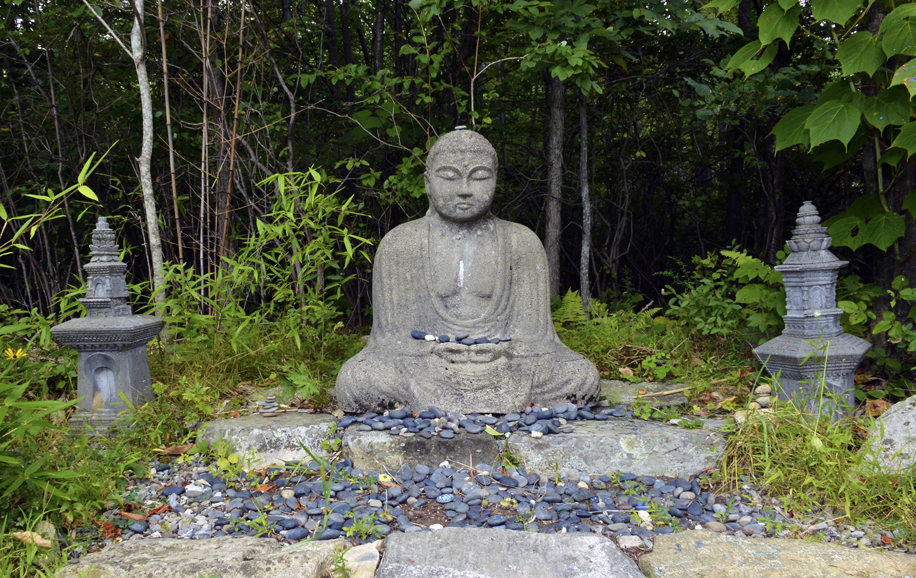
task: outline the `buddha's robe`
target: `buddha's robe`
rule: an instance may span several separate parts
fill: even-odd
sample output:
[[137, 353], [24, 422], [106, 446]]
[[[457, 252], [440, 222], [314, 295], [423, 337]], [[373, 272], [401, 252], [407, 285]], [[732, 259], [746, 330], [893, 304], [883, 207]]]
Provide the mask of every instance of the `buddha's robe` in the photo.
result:
[[[367, 411], [406, 404], [418, 410], [433, 405], [453, 411], [506, 413], [519, 410], [529, 403], [551, 404], [567, 401], [587, 403], [596, 402], [600, 389], [598, 372], [593, 364], [561, 343], [551, 321], [546, 253], [538, 237], [526, 227], [487, 216], [482, 224], [488, 240], [482, 249], [466, 239], [474, 254], [466, 272], [463, 260], [457, 273], [450, 266], [431, 223], [434, 217], [427, 216], [395, 228], [381, 241], [376, 255], [373, 274], [373, 325], [367, 346], [343, 366], [337, 380], [336, 394], [341, 408], [347, 411]], [[412, 339], [411, 330], [452, 337], [462, 333], [488, 338], [511, 336], [511, 341], [468, 346], [455, 343], [441, 343]], [[461, 299], [458, 288], [475, 293], [465, 296], [480, 308], [449, 307], [449, 299]], [[468, 282], [476, 287], [456, 287]]]

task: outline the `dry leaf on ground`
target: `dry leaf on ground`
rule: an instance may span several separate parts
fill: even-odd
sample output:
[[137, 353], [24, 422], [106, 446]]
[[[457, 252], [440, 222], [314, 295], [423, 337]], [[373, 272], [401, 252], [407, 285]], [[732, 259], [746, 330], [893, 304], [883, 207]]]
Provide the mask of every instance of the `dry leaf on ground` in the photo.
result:
[[866, 405], [867, 410], [869, 414], [873, 417], [878, 417], [890, 409], [891, 405], [890, 403], [883, 399], [876, 399], [874, 400], [869, 400]]
[[195, 448], [195, 444], [191, 443], [192, 444], [178, 445], [172, 445], [165, 448], [158, 449], [153, 450], [159, 454], [170, 455], [181, 455]]
[[634, 374], [633, 370], [627, 367], [622, 367], [618, 369], [618, 370], [620, 374], [626, 376], [630, 377], [634, 376]]
[[118, 537], [121, 535], [121, 529], [114, 526], [111, 521], [106, 521], [100, 528], [100, 533], [103, 538], [109, 538], [107, 539]]
[[27, 544], [33, 544], [40, 547], [49, 548], [52, 546], [51, 542], [36, 532], [26, 531], [19, 532], [15, 532], [10, 534], [12, 536]]
[[125, 511], [121, 511], [120, 514], [124, 517], [136, 521], [147, 521], [148, 517], [144, 515]]
[[149, 510], [146, 515], [149, 516], [161, 514], [167, 512], [172, 511], [171, 506], [167, 504], [163, 504]]

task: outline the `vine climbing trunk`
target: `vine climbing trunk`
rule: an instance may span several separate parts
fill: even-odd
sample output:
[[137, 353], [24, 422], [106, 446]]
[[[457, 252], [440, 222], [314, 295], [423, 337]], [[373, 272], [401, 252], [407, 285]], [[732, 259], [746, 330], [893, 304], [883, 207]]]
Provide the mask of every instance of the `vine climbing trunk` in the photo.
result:
[[146, 42], [143, 24], [144, 4], [143, 0], [133, 0], [134, 18], [131, 34], [131, 54], [136, 70], [141, 100], [142, 126], [143, 124], [141, 153], [137, 160], [139, 167], [140, 181], [144, 204], [150, 252], [152, 288], [156, 292], [155, 301], [159, 303], [165, 303], [163, 259], [162, 248], [150, 168], [153, 143], [153, 120], [152, 101], [145, 60]]
[[564, 130], [565, 96], [565, 85], [558, 77], [551, 77], [548, 96], [549, 122], [547, 141], [547, 197], [545, 206], [546, 220], [546, 233], [545, 246], [547, 255], [549, 278], [549, 287], [551, 296], [558, 296], [560, 292], [560, 249], [562, 193], [562, 149]]

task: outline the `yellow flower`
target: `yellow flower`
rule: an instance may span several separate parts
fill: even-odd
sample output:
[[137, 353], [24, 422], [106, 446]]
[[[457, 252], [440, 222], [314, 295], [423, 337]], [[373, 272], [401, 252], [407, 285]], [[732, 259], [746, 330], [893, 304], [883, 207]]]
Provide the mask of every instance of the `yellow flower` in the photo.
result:
[[25, 355], [24, 349], [20, 348], [18, 350], [14, 350], [11, 348], [7, 348], [4, 352], [7, 358], [11, 360], [15, 360], [19, 358]]

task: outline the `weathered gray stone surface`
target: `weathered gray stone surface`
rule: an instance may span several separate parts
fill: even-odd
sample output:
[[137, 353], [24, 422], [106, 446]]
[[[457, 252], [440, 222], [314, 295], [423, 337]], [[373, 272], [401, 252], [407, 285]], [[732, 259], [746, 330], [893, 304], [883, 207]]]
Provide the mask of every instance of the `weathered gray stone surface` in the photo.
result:
[[601, 379], [601, 395], [613, 405], [617, 403], [631, 405], [639, 399], [650, 402], [655, 407], [679, 406], [688, 403], [683, 391], [662, 396], [641, 397], [647, 394], [653, 394], [672, 390], [681, 389], [684, 385], [659, 382], [644, 382], [636, 383], [619, 380]]
[[352, 459], [355, 467], [368, 471], [396, 470], [403, 464], [415, 465], [420, 464], [435, 466], [445, 460], [458, 464], [493, 464], [500, 451], [493, 437], [485, 433], [475, 435], [462, 433], [453, 439], [444, 439], [437, 436], [427, 439], [417, 436], [392, 436], [386, 431], [360, 431], [355, 427], [349, 427], [342, 437], [343, 453]]
[[787, 242], [792, 252], [783, 264], [774, 268], [782, 273], [786, 294], [785, 329], [782, 334], [756, 348], [754, 353], [770, 374], [777, 378], [779, 383], [777, 390], [780, 399], [794, 402], [800, 409], [813, 413], [826, 413], [836, 418], [854, 409], [854, 371], [871, 346], [869, 342], [843, 332], [840, 321], [843, 310], [837, 307], [836, 292], [838, 270], [849, 263], [838, 259], [829, 249], [833, 240], [821, 224], [818, 212], [810, 201], [805, 201], [798, 213], [792, 239]]
[[[598, 371], [590, 361], [566, 347], [557, 336], [551, 320], [546, 252], [537, 236], [526, 227], [496, 218], [489, 212], [496, 189], [497, 158], [492, 145], [476, 132], [463, 130], [442, 135], [429, 152], [425, 177], [431, 207], [423, 218], [397, 226], [381, 240], [373, 265], [373, 326], [367, 347], [344, 365], [337, 378], [336, 393], [341, 410], [356, 412], [407, 404], [416, 411], [434, 405], [451, 411], [507, 413], [520, 410], [530, 401], [550, 405], [561, 402], [593, 403], [600, 391]], [[423, 340], [422, 335], [455, 337], [463, 333], [481, 339], [512, 338], [508, 341], [467, 345]], [[411, 331], [420, 331], [420, 339], [412, 338]]]
[[163, 328], [163, 320], [150, 315], [134, 315], [127, 301], [129, 294], [125, 277], [126, 265], [120, 259], [114, 233], [109, 226], [105, 217], [100, 217], [92, 236], [91, 259], [84, 268], [88, 276], [85, 297], [78, 299], [86, 307], [88, 316], [69, 320], [52, 328], [51, 332], [55, 340], [78, 351], [78, 408], [70, 421], [72, 434], [90, 431], [103, 433], [131, 406], [139, 406], [153, 398], [146, 346]]
[[57, 578], [194, 578], [216, 575], [220, 578], [324, 578], [331, 575], [334, 553], [350, 546], [344, 539], [322, 542], [301, 542], [287, 547], [272, 539], [227, 537], [207, 540], [188, 540], [166, 539], [132, 540], [109, 546], [99, 552], [85, 555], [78, 564], [65, 567], [56, 574]]
[[390, 535], [386, 541], [386, 550], [375, 578], [553, 578], [559, 576], [575, 576], [579, 578], [643, 578], [634, 562], [624, 554], [606, 537], [584, 534], [543, 534], [497, 530], [447, 528], [440, 531]]
[[702, 530], [655, 536], [653, 551], [640, 558], [639, 567], [649, 578], [891, 578], [916, 577], [916, 557], [898, 553], [861, 549], [852, 549], [840, 545], [775, 538], [755, 539], [725, 535]]
[[329, 426], [338, 421], [329, 415], [286, 412], [274, 417], [264, 417], [254, 414], [241, 418], [206, 422], [202, 427], [200, 437], [210, 443], [219, 440], [229, 440], [236, 452], [241, 456], [253, 451], [254, 460], [250, 466], [259, 468], [288, 461], [309, 460], [309, 456], [302, 448], [300, 443], [317, 455], [325, 455], [320, 443], [331, 438]]
[[916, 395], [895, 404], [876, 421], [876, 427], [869, 432], [869, 440], [863, 451], [872, 451], [876, 462], [883, 470], [890, 472], [901, 472], [916, 465]]
[[523, 432], [513, 434], [508, 441], [509, 448], [529, 471], [550, 472], [558, 465], [560, 471], [593, 474], [605, 474], [611, 471], [621, 471], [658, 476], [688, 475], [715, 465], [724, 447], [724, 439], [716, 432], [723, 422], [716, 420], [707, 420], [705, 428], [687, 429], [664, 423], [636, 420], [612, 419], [607, 421], [570, 422], [575, 430], [571, 433], [533, 438]]

